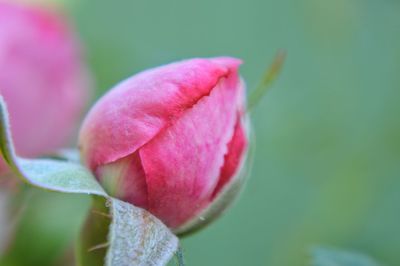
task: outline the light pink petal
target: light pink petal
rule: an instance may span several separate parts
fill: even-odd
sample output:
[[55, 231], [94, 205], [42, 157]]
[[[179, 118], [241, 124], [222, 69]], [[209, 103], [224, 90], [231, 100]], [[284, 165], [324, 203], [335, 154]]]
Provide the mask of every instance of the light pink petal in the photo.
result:
[[80, 147], [87, 164], [93, 169], [99, 166], [129, 155], [148, 142], [162, 130], [170, 127], [172, 123], [205, 96], [209, 95], [211, 91], [221, 79], [229, 75], [231, 71], [235, 71], [240, 62], [240, 60], [223, 58], [215, 61], [207, 59], [194, 59], [171, 64], [143, 72], [128, 79], [114, 88], [93, 107], [82, 127], [80, 138]]
[[148, 208], [146, 177], [142, 166], [140, 157], [138, 151], [128, 156], [103, 166], [98, 167], [96, 171], [96, 176], [99, 177], [102, 184], [105, 189], [109, 194], [121, 199], [123, 199], [128, 202], [134, 203], [135, 206], [143, 208]]
[[165, 222], [169, 227], [174, 228], [191, 218], [208, 203], [217, 184], [221, 168], [224, 162], [224, 156], [227, 152], [227, 146], [233, 134], [237, 111], [236, 103], [240, 93], [236, 71], [232, 72], [228, 79], [221, 80], [211, 93], [209, 97], [205, 97], [176, 120], [172, 122], [172, 126], [166, 128], [150, 142], [140, 149], [143, 167], [146, 174], [149, 204], [149, 210]]

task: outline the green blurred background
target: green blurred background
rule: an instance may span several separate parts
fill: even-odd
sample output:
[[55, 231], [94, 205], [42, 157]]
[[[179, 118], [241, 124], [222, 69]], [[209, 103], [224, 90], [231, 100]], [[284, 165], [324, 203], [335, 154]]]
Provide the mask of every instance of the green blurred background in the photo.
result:
[[[259, 81], [278, 49], [283, 48], [288, 54], [284, 68], [273, 88], [260, 103], [252, 115], [256, 141], [256, 153], [251, 177], [241, 198], [222, 218], [201, 232], [182, 241], [187, 264], [191, 266], [214, 265], [265, 265], [269, 266], [306, 265], [310, 248], [320, 244], [364, 252], [389, 265], [400, 265], [400, 4], [399, 0], [222, 0], [182, 1], [92, 0], [71, 1], [64, 0], [78, 30], [95, 77], [97, 98], [119, 81], [141, 70], [184, 58], [203, 56], [231, 55], [245, 60], [241, 72], [247, 82], [250, 93]], [[45, 195], [34, 190], [26, 219], [19, 230], [14, 252], [8, 256], [9, 265], [54, 265], [57, 258], [76, 236], [90, 200], [85, 197], [49, 193]]]

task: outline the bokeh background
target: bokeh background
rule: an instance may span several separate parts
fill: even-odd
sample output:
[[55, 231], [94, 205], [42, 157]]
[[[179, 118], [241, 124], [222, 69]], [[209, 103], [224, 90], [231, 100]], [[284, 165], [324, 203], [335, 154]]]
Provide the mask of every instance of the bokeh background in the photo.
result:
[[[218, 0], [186, 1], [178, 0], [160, 1], [116, 0], [67, 0], [61, 1], [77, 28], [95, 78], [96, 89], [93, 101], [119, 81], [141, 70], [169, 62], [190, 57], [228, 55], [242, 58], [244, 62], [241, 72], [247, 82], [250, 93], [260, 80], [277, 50], [283, 48], [288, 53], [284, 68], [278, 80], [252, 113], [256, 151], [251, 177], [241, 198], [222, 218], [201, 232], [183, 240], [186, 263], [191, 266], [214, 265], [265, 265], [270, 266], [307, 265], [310, 249], [318, 244], [364, 252], [388, 265], [400, 265], [400, 8], [399, 0]], [[13, 251], [8, 254], [4, 265], [60, 265], [60, 256], [68, 258], [68, 249], [76, 237], [90, 200], [86, 197], [45, 193], [32, 190], [26, 216], [19, 228]]]

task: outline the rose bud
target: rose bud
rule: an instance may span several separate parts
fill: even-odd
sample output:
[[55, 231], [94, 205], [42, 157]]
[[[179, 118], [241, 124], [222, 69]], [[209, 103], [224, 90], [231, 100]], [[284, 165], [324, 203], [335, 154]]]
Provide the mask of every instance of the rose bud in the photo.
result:
[[6, 103], [9, 111], [11, 128], [17, 154], [30, 157], [46, 154], [69, 144], [73, 135], [88, 97], [90, 81], [87, 69], [82, 60], [80, 48], [76, 38], [65, 19], [59, 15], [49, 11], [8, 2], [0, 2], [0, 92]]
[[124, 81], [111, 90], [96, 103], [87, 116], [81, 129], [79, 143], [83, 160], [111, 195], [148, 210], [176, 232], [181, 233], [200, 227], [219, 214], [231, 200], [241, 180], [240, 172], [244, 164], [248, 146], [244, 100], [245, 87], [237, 72], [241, 61], [233, 58], [214, 58], [212, 59], [192, 59], [163, 66], [142, 72]]

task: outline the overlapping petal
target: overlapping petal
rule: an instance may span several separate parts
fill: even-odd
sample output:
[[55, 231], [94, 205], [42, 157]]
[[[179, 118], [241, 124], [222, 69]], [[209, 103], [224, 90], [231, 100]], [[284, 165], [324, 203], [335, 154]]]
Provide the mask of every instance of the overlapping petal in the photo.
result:
[[171, 64], [142, 72], [130, 78], [119, 84], [97, 102], [91, 110], [83, 124], [80, 136], [80, 147], [88, 165], [93, 169], [100, 165], [106, 164], [129, 155], [148, 142], [159, 133], [162, 129], [170, 126], [173, 120], [181, 116], [185, 111], [193, 106], [202, 98], [208, 95], [221, 79], [227, 76], [238, 67], [241, 61], [234, 59], [221, 59], [214, 62], [207, 59], [194, 59]]
[[213, 90], [209, 96], [202, 99], [179, 119], [173, 122], [172, 126], [168, 128], [139, 150], [147, 180], [149, 204], [149, 210], [157, 216], [162, 218], [167, 225], [174, 227], [184, 222], [205, 206], [208, 202], [218, 182], [219, 173], [224, 161], [224, 156], [227, 152], [227, 145], [233, 134], [236, 115], [236, 107], [234, 103], [238, 95], [237, 87], [229, 87], [227, 82], [221, 81]]
[[192, 220], [210, 205], [223, 188], [228, 185], [241, 166], [247, 146], [247, 138], [242, 119], [244, 115], [244, 93], [245, 87], [237, 72], [240, 61], [235, 58], [220, 58], [187, 60], [146, 71], [130, 78], [118, 85], [107, 94], [92, 108], [83, 125], [80, 136], [80, 146], [84, 160], [94, 172], [109, 193], [138, 206], [145, 208], [158, 217], [171, 228], [176, 229]]

